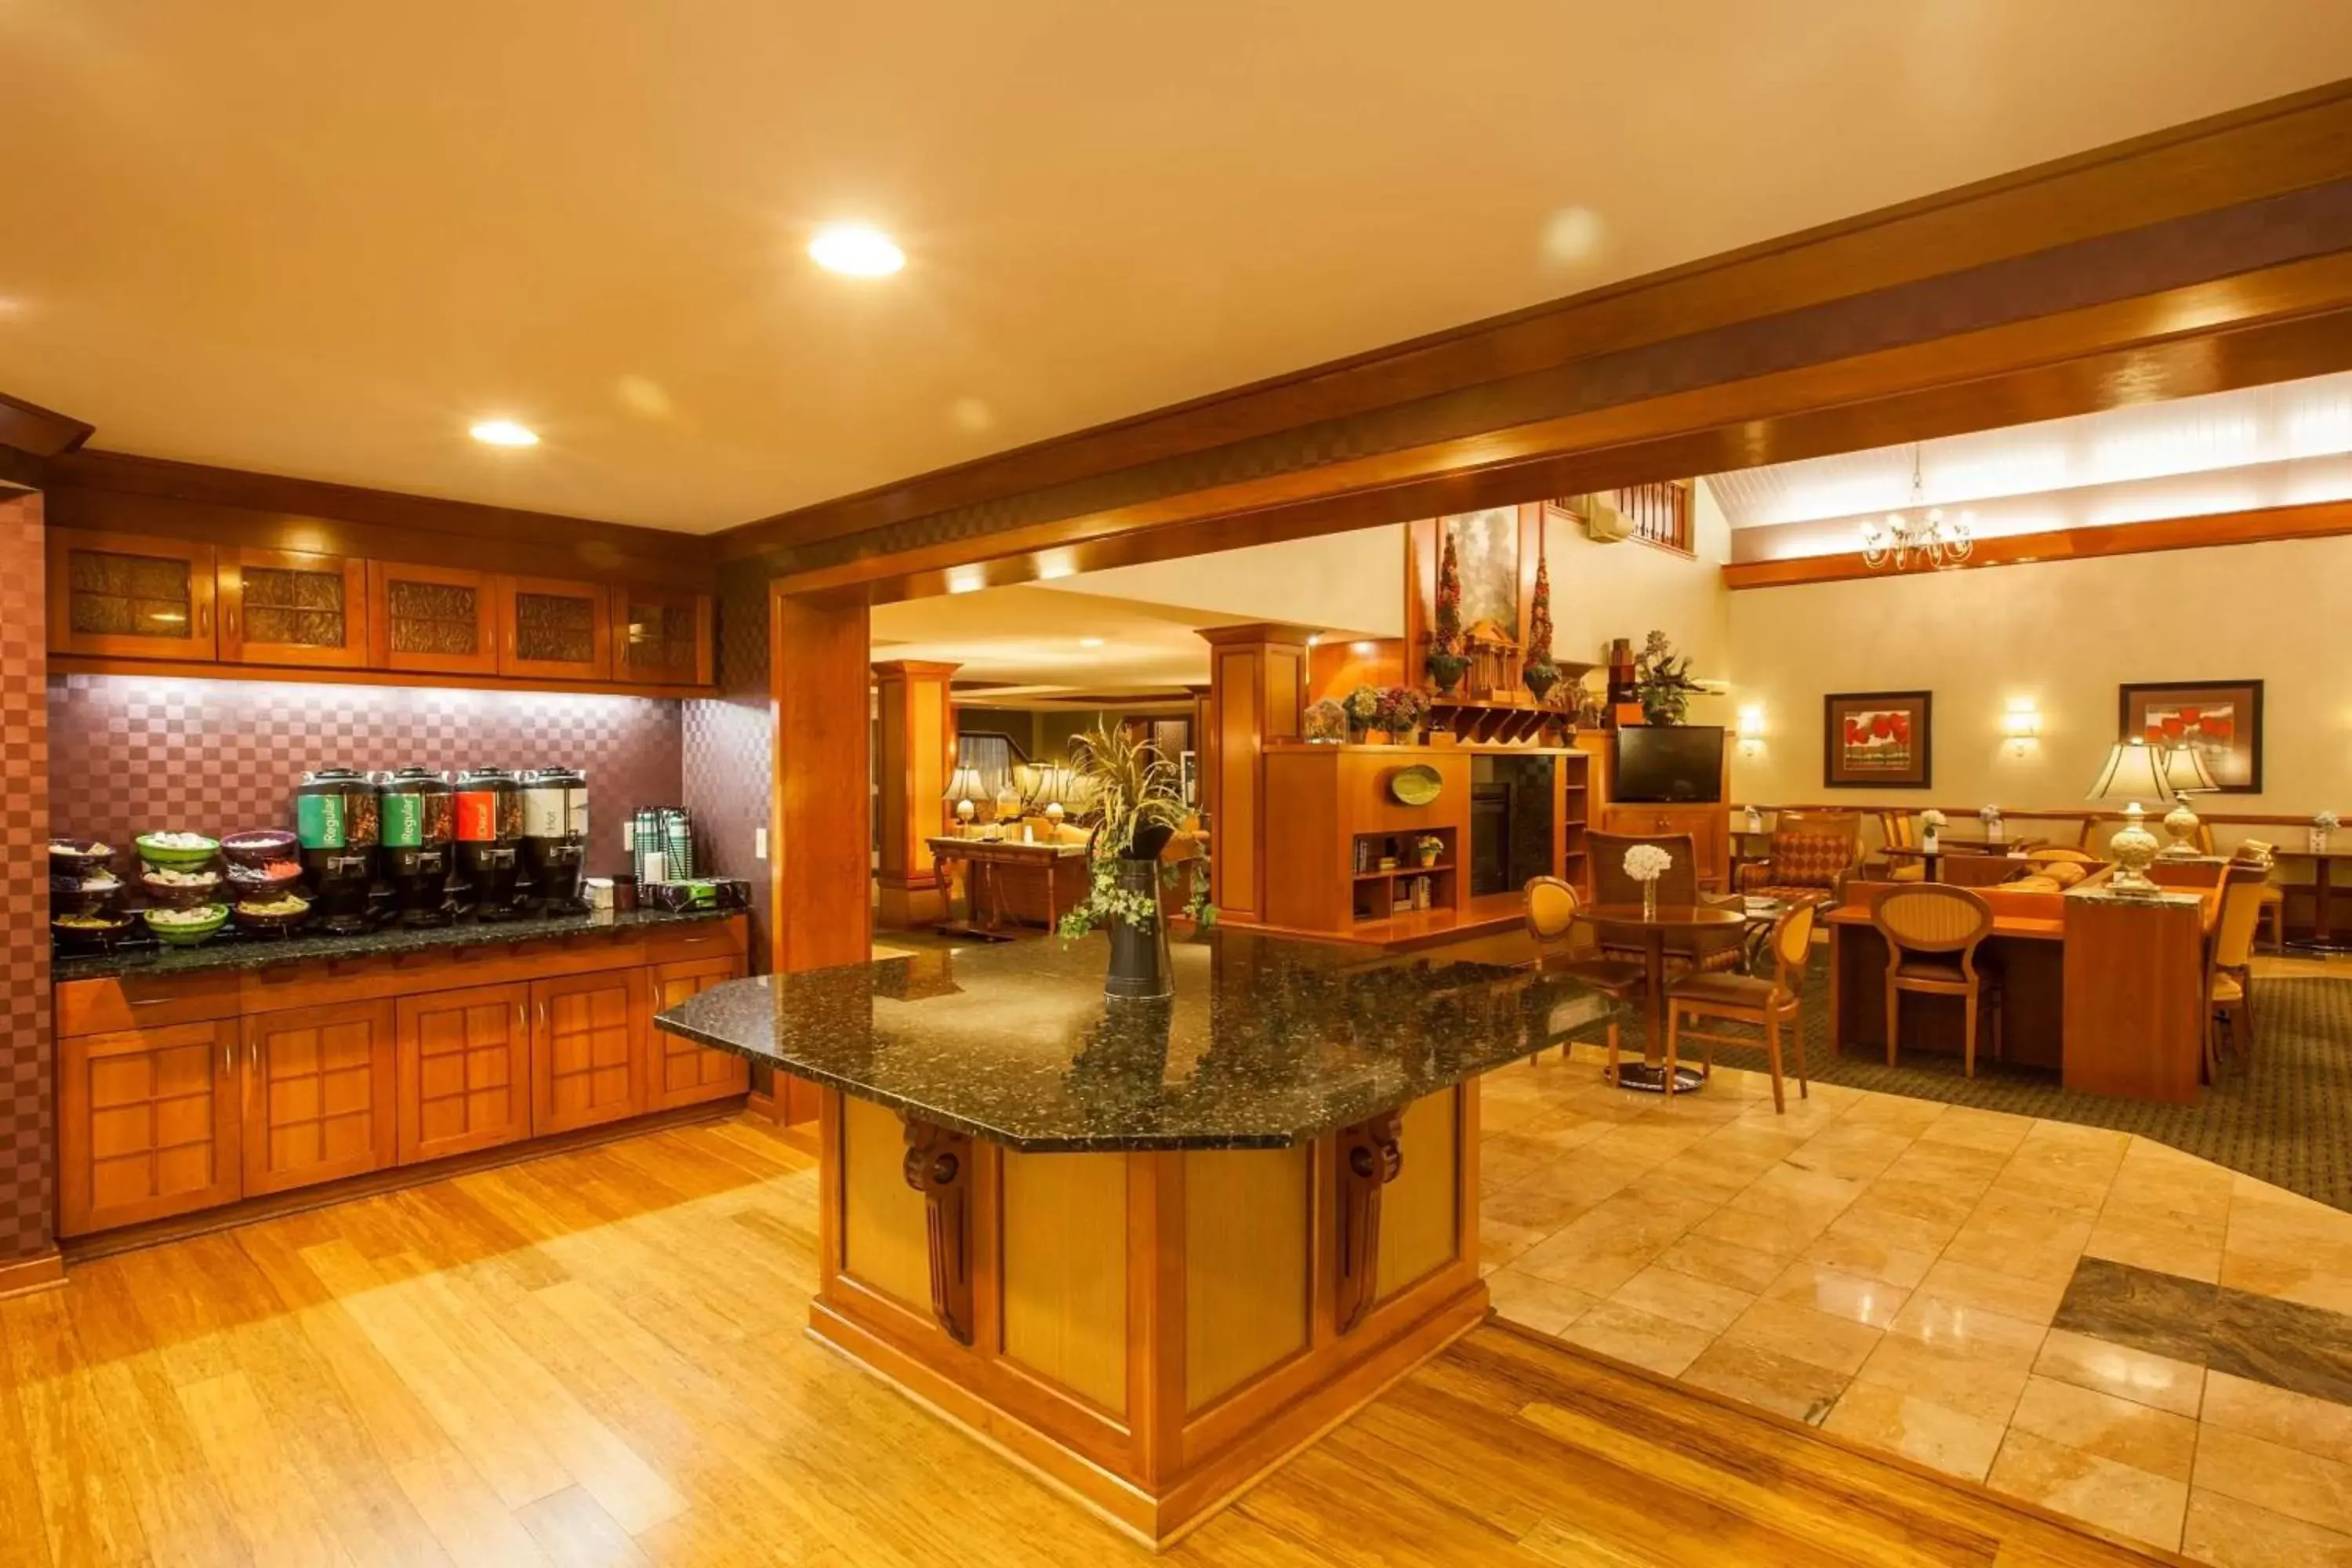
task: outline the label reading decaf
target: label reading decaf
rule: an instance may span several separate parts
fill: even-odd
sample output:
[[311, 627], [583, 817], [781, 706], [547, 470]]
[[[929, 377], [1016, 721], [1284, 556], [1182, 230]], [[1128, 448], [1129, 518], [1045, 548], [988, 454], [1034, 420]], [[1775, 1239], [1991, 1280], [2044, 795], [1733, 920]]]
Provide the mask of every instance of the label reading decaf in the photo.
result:
[[461, 842], [494, 842], [499, 837], [497, 816], [497, 796], [494, 791], [459, 791], [456, 795], [456, 838]]
[[345, 847], [348, 840], [343, 795], [338, 793], [301, 795], [297, 799], [298, 832], [300, 846], [307, 849], [330, 849]]
[[425, 797], [419, 793], [389, 791], [383, 795], [382, 842], [385, 847], [403, 848], [419, 847], [425, 843]]

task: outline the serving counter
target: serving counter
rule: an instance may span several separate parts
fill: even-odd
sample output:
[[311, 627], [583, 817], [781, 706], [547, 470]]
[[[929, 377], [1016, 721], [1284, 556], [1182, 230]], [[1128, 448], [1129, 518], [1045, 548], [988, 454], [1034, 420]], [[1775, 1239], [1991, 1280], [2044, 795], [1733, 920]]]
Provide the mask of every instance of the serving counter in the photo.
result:
[[1176, 994], [1157, 1003], [1106, 1000], [1101, 938], [929, 953], [717, 986], [659, 1016], [656, 1027], [797, 1074], [821, 1085], [821, 1281], [812, 1333], [1025, 1463], [1144, 1541], [1163, 1545], [1479, 1320], [1486, 1306], [1477, 1244], [1477, 1075], [1608, 1022], [1617, 1005], [1567, 978], [1528, 971], [1213, 931], [1175, 946]]

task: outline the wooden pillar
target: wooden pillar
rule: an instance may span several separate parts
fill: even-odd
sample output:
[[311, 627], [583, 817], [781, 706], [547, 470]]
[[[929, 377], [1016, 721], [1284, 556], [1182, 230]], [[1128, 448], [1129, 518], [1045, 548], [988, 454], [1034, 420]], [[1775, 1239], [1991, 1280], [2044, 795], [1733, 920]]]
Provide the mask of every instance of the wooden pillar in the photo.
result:
[[[870, 961], [872, 947], [868, 608], [862, 598], [852, 601], [771, 591], [770, 689], [775, 712], [772, 818], [772, 971], [783, 973]], [[778, 1121], [814, 1124], [820, 1101], [815, 1085], [779, 1072], [773, 1101]]]
[[945, 891], [927, 840], [944, 831], [944, 800], [955, 743], [950, 679], [958, 664], [900, 660], [873, 664], [878, 713], [876, 808], [878, 815], [878, 924], [903, 929], [930, 924], [945, 917]]
[[1192, 697], [1192, 745], [1195, 753], [1196, 792], [1192, 808], [1205, 819], [1208, 816], [1209, 781], [1215, 770], [1217, 752], [1215, 723], [1216, 710], [1211, 687], [1207, 685], [1189, 685], [1186, 689]]
[[1214, 764], [1205, 774], [1213, 835], [1212, 898], [1222, 918], [1249, 923], [1264, 920], [1265, 823], [1263, 749], [1268, 740], [1297, 737], [1301, 732], [1307, 679], [1307, 641], [1318, 628], [1282, 623], [1262, 622], [1204, 629], [1197, 633], [1211, 644]]

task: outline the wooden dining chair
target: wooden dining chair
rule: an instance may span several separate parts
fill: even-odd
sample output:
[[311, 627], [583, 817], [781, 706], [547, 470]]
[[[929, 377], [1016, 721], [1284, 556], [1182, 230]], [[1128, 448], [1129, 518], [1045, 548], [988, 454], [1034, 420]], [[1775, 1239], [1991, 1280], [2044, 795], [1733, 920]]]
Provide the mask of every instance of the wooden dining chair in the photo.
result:
[[2208, 1082], [2218, 1081], [2219, 1049], [2224, 1031], [2232, 1058], [2251, 1055], [2253, 1016], [2251, 963], [2254, 934], [2263, 906], [2263, 880], [2233, 878], [2224, 885], [2219, 915], [2208, 948], [2206, 984], [2207, 1007], [2202, 1030]]
[[1887, 1065], [1896, 1065], [1900, 1000], [1904, 993], [1960, 997], [1964, 1004], [1964, 1074], [1973, 1078], [1980, 1001], [1991, 1006], [1994, 1056], [2000, 1057], [2000, 994], [1998, 983], [1979, 973], [1975, 962], [1976, 950], [1992, 927], [1995, 913], [1981, 894], [1943, 883], [1888, 891], [1872, 908], [1872, 921], [1888, 947], [1885, 991]]
[[[1666, 851], [1669, 866], [1658, 883], [1658, 901], [1662, 906], [1719, 905], [1740, 908], [1744, 900], [1738, 895], [1711, 895], [1700, 890], [1694, 836], [1685, 834], [1620, 835], [1595, 830], [1587, 834], [1588, 858], [1598, 904], [1641, 904], [1642, 886], [1623, 870], [1625, 850], [1638, 845], [1653, 845]], [[1665, 948], [1667, 962], [1686, 968], [1711, 971], [1737, 968], [1742, 954], [1742, 933], [1737, 928], [1725, 934], [1702, 932], [1667, 937]], [[1638, 947], [1611, 946], [1602, 951], [1612, 956], [1640, 956]]]
[[1753, 1039], [1684, 1027], [1685, 1017], [1738, 1023], [1762, 1031], [1776, 1113], [1785, 1112], [1781, 1041], [1784, 1026], [1793, 1042], [1801, 1098], [1810, 1098], [1800, 1009], [1803, 977], [1811, 958], [1816, 906], [1803, 902], [1789, 908], [1772, 926], [1769, 944], [1774, 966], [1770, 978], [1732, 973], [1702, 973], [1685, 976], [1667, 988], [1668, 1029], [1665, 1045], [1665, 1089], [1673, 1096], [1681, 1043], [1685, 1037], [1704, 1043], [1703, 1076], [1712, 1076], [1714, 1044], [1753, 1045]]
[[[1591, 928], [1577, 920], [1582, 902], [1574, 886], [1559, 879], [1543, 875], [1530, 879], [1524, 889], [1526, 926], [1537, 947], [1539, 972], [1570, 975], [1622, 1003], [1642, 997], [1646, 988], [1643, 964], [1607, 957], [1600, 950]], [[1607, 1081], [1615, 1084], [1621, 1055], [1621, 1028], [1613, 1016], [1607, 1027]], [[1559, 1049], [1564, 1058], [1570, 1051], [1570, 1042], [1563, 1041]], [[1528, 1059], [1538, 1059], [1539, 1050]]]
[[1894, 881], [1925, 881], [1927, 868], [1925, 860], [1908, 852], [1918, 850], [1917, 824], [1907, 810], [1881, 810], [1877, 814], [1884, 848], [1900, 853], [1887, 858], [1886, 879]]

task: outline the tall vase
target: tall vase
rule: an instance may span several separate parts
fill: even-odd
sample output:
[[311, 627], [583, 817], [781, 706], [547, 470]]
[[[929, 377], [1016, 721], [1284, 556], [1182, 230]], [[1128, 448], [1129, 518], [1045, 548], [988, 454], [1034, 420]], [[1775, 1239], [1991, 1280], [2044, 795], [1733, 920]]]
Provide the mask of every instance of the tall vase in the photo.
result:
[[1652, 879], [1643, 882], [1643, 917], [1645, 921], [1655, 921], [1658, 912], [1658, 894], [1656, 879]]
[[[1173, 991], [1172, 961], [1164, 915], [1156, 915], [1144, 924], [1116, 917], [1107, 922], [1111, 959], [1104, 990], [1107, 996], [1146, 999], [1170, 996]], [[1141, 896], [1158, 907], [1159, 868], [1156, 860], [1122, 859], [1114, 862], [1113, 878], [1118, 891]]]

